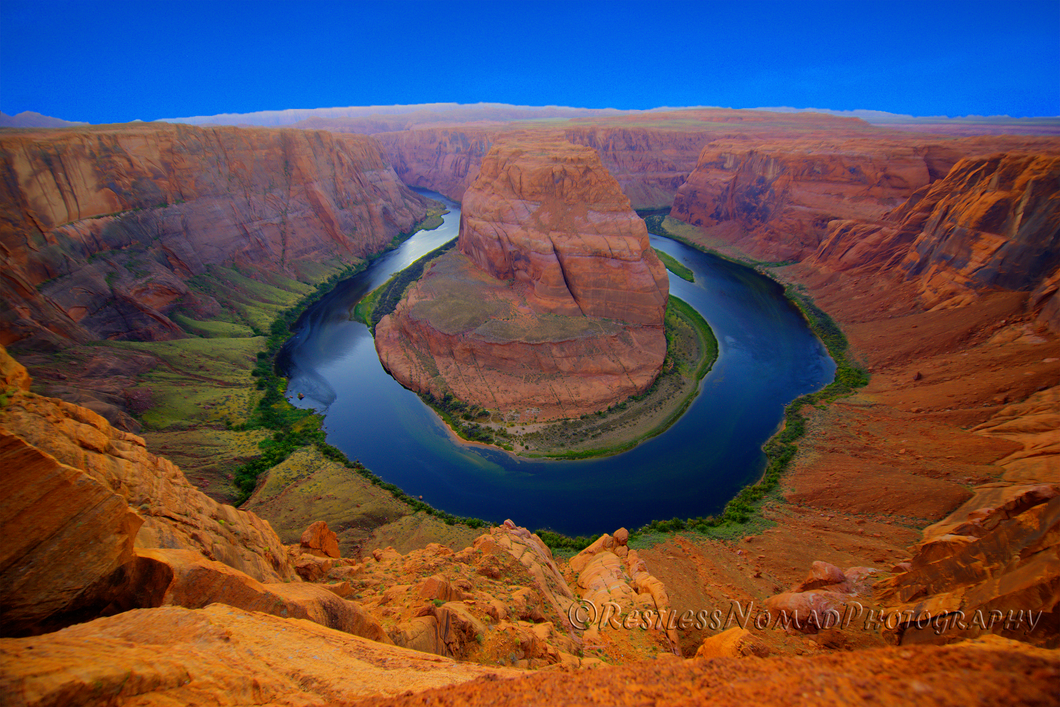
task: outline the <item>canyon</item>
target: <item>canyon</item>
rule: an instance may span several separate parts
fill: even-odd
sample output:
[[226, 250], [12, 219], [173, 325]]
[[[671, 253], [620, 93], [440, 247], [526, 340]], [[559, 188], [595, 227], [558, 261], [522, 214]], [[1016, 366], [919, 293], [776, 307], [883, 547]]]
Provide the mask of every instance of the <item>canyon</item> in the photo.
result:
[[663, 323], [669, 288], [665, 269], [648, 244], [648, 232], [593, 150], [560, 140], [523, 137], [497, 142], [483, 161], [479, 177], [464, 195], [457, 251], [435, 261], [391, 313], [378, 321], [375, 343], [385, 369], [406, 387], [441, 398], [447, 395], [518, 421], [544, 421], [596, 412], [644, 391], [657, 377], [667, 352]]
[[[254, 388], [249, 372], [272, 317], [314, 285], [375, 252], [424, 217], [427, 206], [396, 179], [463, 197], [473, 236], [452, 256], [451, 269], [467, 279], [517, 278], [490, 228], [517, 199], [475, 186], [483, 171], [507, 190], [517, 172], [486, 156], [507, 149], [496, 125], [465, 147], [476, 126], [418, 128], [371, 138], [313, 132], [145, 125], [3, 133], [3, 341], [30, 371], [1, 353], [0, 454], [3, 458], [5, 551], [0, 561], [5, 631], [0, 690], [15, 705], [77, 701], [397, 704], [433, 698], [466, 702], [537, 699], [621, 704], [631, 693], [656, 699], [779, 704], [818, 686], [837, 700], [1046, 702], [1055, 698], [1060, 594], [1060, 300], [1060, 143], [1055, 139], [1012, 136], [959, 138], [885, 130], [847, 119], [718, 110], [585, 118], [585, 125], [513, 127], [561, 154], [581, 153], [572, 134], [588, 135], [634, 207], [674, 206], [659, 227], [676, 238], [750, 263], [814, 301], [837, 322], [871, 381], [853, 394], [802, 411], [807, 429], [778, 492], [765, 498], [754, 522], [716, 533], [675, 532], [635, 542], [623, 528], [566, 558], [514, 523], [479, 532], [426, 519], [309, 446], [259, 485], [258, 514], [226, 505], [197, 488], [205, 429], [222, 467], [252, 455], [261, 432], [225, 429], [214, 398], [189, 403], [192, 425], [132, 434], [141, 417], [124, 391], [161, 368], [189, 387], [216, 385], [221, 358], [188, 347], [230, 345], [231, 391]], [[587, 599], [684, 612], [731, 605], [865, 607], [949, 617], [1033, 610], [1040, 620], [1033, 632], [1004, 620], [938, 632], [909, 620], [815, 631], [749, 630], [749, 637], [695, 626], [677, 632], [581, 631], [563, 620], [573, 601]], [[589, 287], [581, 299], [537, 262], [538, 274], [520, 283], [528, 304], [610, 312], [625, 304]], [[200, 320], [240, 328], [238, 337], [205, 337], [188, 332]], [[357, 485], [366, 507], [346, 510], [330, 494]], [[410, 316], [430, 274], [409, 292], [403, 316]], [[653, 307], [638, 296], [626, 317], [648, 317]], [[311, 528], [316, 506], [338, 533]], [[242, 288], [245, 315], [228, 315], [237, 288]], [[177, 465], [151, 451], [158, 443], [176, 450]], [[622, 202], [611, 182], [606, 203]]]

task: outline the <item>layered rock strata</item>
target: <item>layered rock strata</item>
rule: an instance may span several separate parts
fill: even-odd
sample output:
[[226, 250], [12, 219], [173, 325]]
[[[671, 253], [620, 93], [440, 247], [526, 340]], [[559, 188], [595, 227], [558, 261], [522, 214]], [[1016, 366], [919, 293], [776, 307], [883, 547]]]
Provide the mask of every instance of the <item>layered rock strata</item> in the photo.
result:
[[440, 397], [448, 392], [469, 403], [538, 420], [562, 418], [598, 410], [646, 389], [654, 380], [665, 358], [666, 346], [663, 323], [668, 294], [668, 275], [650, 247], [644, 224], [630, 209], [629, 202], [593, 151], [558, 139], [523, 138], [496, 144], [483, 163], [481, 174], [464, 198], [458, 251], [435, 261], [394, 310], [376, 327], [376, 347], [385, 368], [406, 387]]
[[378, 250], [425, 215], [424, 202], [399, 181], [372, 137], [294, 130], [207, 128], [159, 124], [6, 133], [0, 141], [0, 244], [4, 265], [0, 278], [0, 295], [8, 306], [0, 314], [0, 343], [31, 339], [39, 344], [106, 339], [158, 340], [183, 336], [182, 329], [167, 316], [178, 306], [210, 311], [209, 298], [190, 291], [186, 281], [213, 265], [250, 265], [303, 281], [312, 279], [303, 265], [312, 262], [350, 263]]
[[[946, 176], [958, 161], [965, 158], [983, 158], [1003, 150], [1032, 150], [1038, 153], [1056, 153], [1057, 142], [1042, 138], [997, 137], [944, 142], [905, 139], [885, 132], [876, 136], [801, 137], [787, 140], [767, 139], [756, 141], [715, 140], [703, 148], [696, 167], [675, 195], [670, 216], [706, 230], [719, 245], [733, 246], [757, 259], [776, 261], [801, 260], [811, 256], [832, 234], [833, 223], [876, 223], [911, 196]], [[956, 188], [951, 184], [939, 188], [943, 194]]]
[[[808, 262], [830, 270], [873, 269], [895, 274], [918, 283], [924, 306], [959, 306], [974, 301], [981, 290], [998, 289], [1029, 292], [1038, 290], [1039, 307], [1057, 295], [1055, 281], [1060, 273], [1060, 156], [1039, 154], [1003, 153], [988, 157], [960, 160], [945, 178], [920, 189], [884, 219], [870, 222], [838, 219], [827, 224], [828, 236]], [[1053, 323], [1054, 330], [1060, 331], [1060, 319]], [[1052, 319], [1055, 306], [1044, 317]]]
[[670, 215], [704, 229], [723, 227], [730, 241], [740, 242], [753, 238], [753, 252], [771, 260], [801, 259], [817, 248], [824, 225], [832, 218], [878, 218], [917, 189], [929, 183], [929, 172], [925, 161], [914, 146], [850, 140], [838, 145], [797, 143], [747, 148], [709, 145], [701, 152], [696, 169], [677, 193]]
[[[543, 134], [561, 134], [572, 143], [593, 147], [636, 209], [668, 208], [676, 193], [696, 167], [700, 153], [708, 144], [718, 142], [746, 148], [750, 143], [788, 142], [814, 136], [819, 142], [861, 136], [893, 141], [896, 137], [911, 146], [925, 144], [923, 136], [912, 138], [874, 127], [859, 119], [817, 114], [789, 114], [727, 109], [683, 109], [634, 113], [618, 116], [595, 116], [571, 120], [561, 125], [545, 127], [531, 123], [499, 122], [470, 125], [454, 123], [374, 134], [386, 148], [396, 172], [407, 184], [428, 187], [458, 201], [477, 177], [482, 161], [492, 144], [508, 133], [530, 130]], [[963, 154], [932, 137], [929, 145], [918, 149], [929, 163], [934, 159], [948, 160], [942, 174]]]
[[[615, 178], [635, 209], [668, 207], [679, 188], [695, 167], [700, 151], [711, 138], [711, 133], [704, 131], [669, 129], [661, 127], [625, 127], [606, 125], [573, 126], [562, 131], [562, 135], [571, 143], [590, 147], [597, 151], [604, 166]], [[458, 201], [478, 177], [482, 162], [493, 143], [517, 128], [500, 126], [482, 127], [453, 126], [446, 128], [427, 128], [380, 134], [375, 137], [384, 145], [397, 175], [408, 184], [432, 189]], [[542, 134], [560, 134], [555, 130], [541, 130]]]

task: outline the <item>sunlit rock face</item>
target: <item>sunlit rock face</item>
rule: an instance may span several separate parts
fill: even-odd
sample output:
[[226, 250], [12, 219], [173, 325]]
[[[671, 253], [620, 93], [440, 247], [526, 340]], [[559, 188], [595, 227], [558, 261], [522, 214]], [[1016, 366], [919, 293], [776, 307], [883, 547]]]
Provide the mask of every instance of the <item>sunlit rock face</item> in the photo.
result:
[[955, 307], [973, 303], [983, 292], [999, 289], [1031, 292], [1033, 308], [1040, 310], [1041, 320], [1055, 330], [1060, 330], [1056, 304], [1057, 281], [1060, 274], [1060, 155], [1012, 153], [961, 159], [944, 178], [918, 190], [906, 202], [879, 221], [835, 220], [828, 225], [828, 236], [808, 262], [817, 267], [833, 271], [862, 270], [917, 284], [920, 303], [927, 307]]
[[464, 195], [459, 249], [436, 262], [376, 330], [376, 345], [385, 368], [408, 388], [437, 395], [449, 392], [462, 400], [529, 419], [556, 419], [598, 410], [646, 389], [655, 379], [666, 356], [663, 322], [668, 295], [666, 270], [651, 249], [644, 224], [592, 148], [572, 145], [561, 138], [521, 135], [496, 143], [483, 161], [479, 177]]
[[665, 268], [651, 250], [645, 224], [633, 213], [616, 180], [602, 167], [595, 150], [556, 140], [499, 143], [484, 160], [479, 178], [464, 197], [459, 247], [479, 268], [500, 280], [514, 279], [514, 284], [541, 312], [609, 318], [637, 324], [661, 325], [669, 289]]
[[749, 148], [738, 145], [709, 145], [701, 152], [697, 167], [677, 193], [670, 216], [709, 230], [722, 241], [734, 244], [757, 257], [772, 260], [802, 259], [813, 253], [825, 235], [828, 222], [837, 218], [875, 221], [917, 189], [929, 183], [929, 164], [920, 149], [901, 141], [850, 139], [828, 144], [807, 140], [765, 142]]

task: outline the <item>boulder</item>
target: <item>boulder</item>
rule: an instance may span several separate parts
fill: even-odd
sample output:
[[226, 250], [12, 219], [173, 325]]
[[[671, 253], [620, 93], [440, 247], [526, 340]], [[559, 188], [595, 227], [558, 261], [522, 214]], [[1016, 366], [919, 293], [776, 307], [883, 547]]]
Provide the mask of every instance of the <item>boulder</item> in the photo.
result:
[[751, 632], [739, 627], [734, 627], [703, 640], [694, 657], [703, 659], [724, 658], [765, 657], [769, 655], [769, 649], [762, 641], [754, 636]]
[[153, 576], [168, 576], [159, 604], [197, 608], [219, 603], [249, 611], [257, 611], [287, 618], [306, 619], [339, 631], [386, 643], [391, 642], [378, 622], [356, 603], [342, 598], [324, 586], [307, 583], [263, 583], [219, 562], [208, 560], [196, 552], [185, 550], [145, 549], [137, 551], [142, 563], [154, 563]]
[[843, 572], [837, 567], [828, 563], [820, 561], [813, 561], [810, 573], [804, 581], [792, 591], [799, 592], [826, 587], [845, 587], [847, 579]]
[[310, 525], [301, 536], [300, 546], [312, 554], [323, 557], [339, 558], [340, 554], [337, 535], [329, 529], [325, 521], [317, 521]]

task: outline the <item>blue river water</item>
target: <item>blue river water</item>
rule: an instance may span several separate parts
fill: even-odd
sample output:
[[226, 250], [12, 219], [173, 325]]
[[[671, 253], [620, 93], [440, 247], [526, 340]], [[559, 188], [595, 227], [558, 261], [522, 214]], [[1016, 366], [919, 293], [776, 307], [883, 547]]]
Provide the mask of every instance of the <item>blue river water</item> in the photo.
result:
[[447, 512], [499, 522], [509, 518], [523, 526], [578, 535], [638, 527], [653, 519], [698, 517], [719, 512], [741, 487], [756, 480], [765, 466], [761, 446], [779, 426], [786, 403], [831, 381], [836, 366], [777, 283], [747, 268], [654, 235], [651, 244], [687, 265], [695, 274], [694, 284], [670, 275], [670, 292], [689, 303], [709, 322], [719, 341], [719, 357], [687, 412], [667, 431], [616, 457], [577, 461], [525, 460], [502, 451], [456, 442], [433, 411], [386, 373], [378, 360], [369, 328], [349, 318], [351, 308], [360, 298], [423, 255], [458, 235], [460, 206], [426, 189], [417, 191], [447, 204], [450, 210], [441, 228], [420, 233], [372, 264], [368, 270], [343, 282], [304, 314], [280, 357], [292, 404], [323, 412], [328, 441], [387, 481]]

